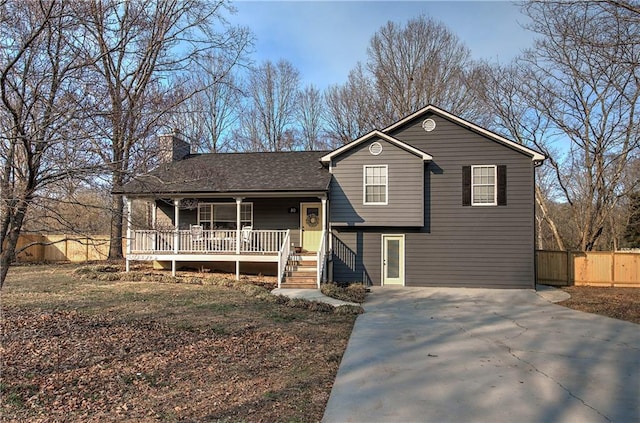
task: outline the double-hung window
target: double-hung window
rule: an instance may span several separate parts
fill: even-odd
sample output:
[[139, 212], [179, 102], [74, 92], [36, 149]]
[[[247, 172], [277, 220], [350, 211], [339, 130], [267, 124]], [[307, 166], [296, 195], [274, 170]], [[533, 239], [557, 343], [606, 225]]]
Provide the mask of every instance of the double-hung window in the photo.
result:
[[[204, 230], [217, 229], [235, 230], [237, 228], [236, 211], [236, 203], [200, 203], [198, 209], [198, 224], [202, 226]], [[248, 226], [252, 226], [253, 210], [252, 203], [241, 203], [240, 218], [241, 227]]]
[[497, 205], [497, 192], [496, 185], [497, 177], [495, 165], [483, 165], [479, 166], [471, 166], [471, 191], [472, 205]]
[[363, 171], [363, 204], [368, 205], [384, 205], [388, 204], [388, 165], [365, 165]]

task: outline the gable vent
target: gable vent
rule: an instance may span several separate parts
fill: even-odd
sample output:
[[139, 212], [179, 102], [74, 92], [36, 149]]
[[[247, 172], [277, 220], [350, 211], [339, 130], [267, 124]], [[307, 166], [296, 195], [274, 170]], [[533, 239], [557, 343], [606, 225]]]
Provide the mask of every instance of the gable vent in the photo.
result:
[[422, 124], [422, 128], [427, 132], [430, 132], [434, 130], [436, 126], [436, 122], [432, 119], [428, 118], [430, 119], [425, 119]]
[[381, 154], [382, 150], [382, 147], [381, 143], [377, 142], [374, 142], [369, 146], [369, 150], [372, 155], [377, 155]]

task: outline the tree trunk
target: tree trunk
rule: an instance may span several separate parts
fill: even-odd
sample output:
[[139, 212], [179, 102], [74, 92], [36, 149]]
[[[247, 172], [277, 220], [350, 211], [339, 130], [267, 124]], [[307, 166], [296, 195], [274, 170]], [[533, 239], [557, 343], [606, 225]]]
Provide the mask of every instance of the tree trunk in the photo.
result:
[[[122, 195], [113, 195], [111, 205], [111, 228], [109, 253], [108, 260], [118, 260], [123, 258], [122, 248], [123, 226], [123, 215], [124, 201]], [[121, 187], [123, 183], [123, 172], [119, 169], [113, 169], [112, 188]]]
[[557, 246], [560, 251], [565, 251], [565, 247], [561, 237], [555, 223], [551, 218], [548, 213], [544, 199], [544, 198], [540, 189], [536, 184], [535, 191], [535, 197], [541, 212], [542, 212], [542, 217], [549, 227], [551, 231]]
[[0, 289], [3, 287], [10, 265], [13, 261], [17, 244], [28, 206], [28, 202], [21, 200], [15, 209], [15, 214], [10, 220], [8, 231], [8, 234], [5, 239], [5, 243], [0, 250]]
[[123, 258], [122, 249], [123, 225], [123, 220], [122, 216], [124, 203], [122, 195], [114, 195], [112, 199], [111, 222], [111, 234], [109, 254], [108, 259], [111, 260], [118, 260]]

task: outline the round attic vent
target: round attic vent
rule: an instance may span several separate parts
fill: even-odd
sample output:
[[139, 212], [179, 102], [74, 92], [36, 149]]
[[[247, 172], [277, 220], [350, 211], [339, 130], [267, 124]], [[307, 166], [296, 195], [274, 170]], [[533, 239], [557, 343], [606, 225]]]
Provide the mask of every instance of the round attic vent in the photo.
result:
[[427, 132], [430, 132], [434, 130], [436, 126], [436, 124], [434, 120], [429, 118], [430, 119], [425, 119], [422, 124], [423, 129]]
[[374, 142], [369, 146], [369, 150], [372, 155], [377, 155], [381, 154], [382, 150], [382, 145], [378, 142]]

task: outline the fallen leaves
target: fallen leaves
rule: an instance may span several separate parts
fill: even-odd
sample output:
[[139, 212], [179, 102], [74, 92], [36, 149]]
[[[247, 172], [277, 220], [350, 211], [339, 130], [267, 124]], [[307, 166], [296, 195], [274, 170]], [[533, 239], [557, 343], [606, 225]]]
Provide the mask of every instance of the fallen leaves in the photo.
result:
[[[41, 304], [37, 301], [13, 301], [11, 290], [4, 292], [1, 327], [2, 376], [0, 413], [5, 421], [129, 421], [184, 420], [315, 421], [320, 420], [355, 317], [294, 308], [249, 297], [241, 292], [218, 286], [171, 285], [158, 283], [107, 285], [101, 280], [98, 295], [71, 277], [64, 300], [51, 304]], [[24, 297], [24, 287], [19, 287]]]
[[570, 294], [571, 298], [558, 304], [577, 310], [606, 316], [618, 319], [640, 324], [640, 289], [636, 288], [595, 287], [583, 286], [562, 287], [562, 289]]

